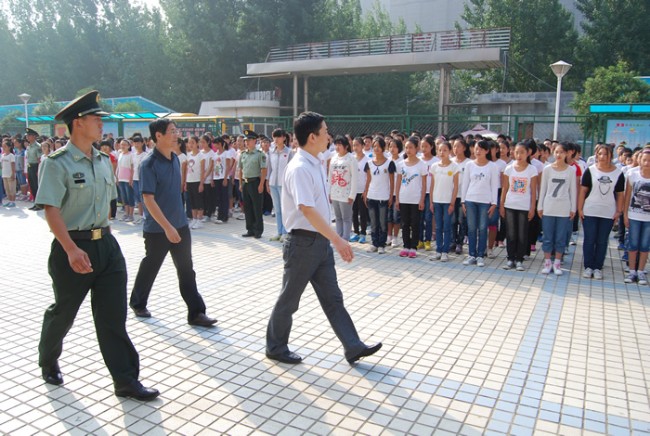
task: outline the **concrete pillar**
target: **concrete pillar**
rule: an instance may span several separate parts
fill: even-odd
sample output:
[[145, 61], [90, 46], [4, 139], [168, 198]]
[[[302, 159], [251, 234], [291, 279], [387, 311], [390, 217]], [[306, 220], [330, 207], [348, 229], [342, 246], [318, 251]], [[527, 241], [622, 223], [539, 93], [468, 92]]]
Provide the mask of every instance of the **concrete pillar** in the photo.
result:
[[305, 76], [303, 79], [304, 103], [304, 110], [305, 112], [308, 111], [308, 76]]
[[293, 114], [294, 118], [297, 118], [298, 114], [298, 76], [294, 74], [293, 79]]
[[448, 106], [450, 98], [451, 70], [443, 66], [440, 69], [439, 100], [439, 107], [438, 114], [439, 112], [438, 135], [448, 132], [448, 123], [447, 119], [448, 115]]

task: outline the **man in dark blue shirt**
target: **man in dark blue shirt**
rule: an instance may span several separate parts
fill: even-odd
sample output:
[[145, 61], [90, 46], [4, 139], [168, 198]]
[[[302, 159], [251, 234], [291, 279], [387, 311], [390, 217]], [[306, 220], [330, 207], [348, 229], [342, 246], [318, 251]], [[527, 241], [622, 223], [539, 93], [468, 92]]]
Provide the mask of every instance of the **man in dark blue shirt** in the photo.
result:
[[130, 300], [130, 306], [138, 317], [149, 318], [151, 314], [147, 307], [147, 301], [157, 274], [168, 252], [170, 252], [178, 275], [181, 295], [188, 307], [188, 323], [192, 325], [210, 327], [218, 321], [205, 315], [206, 307], [197, 287], [191, 252], [191, 237], [181, 198], [181, 171], [178, 158], [171, 149], [177, 141], [178, 132], [175, 125], [171, 120], [162, 118], [149, 124], [150, 134], [156, 145], [152, 153], [143, 159], [140, 166], [140, 185], [145, 211], [143, 230], [146, 254], [141, 263], [134, 285]]

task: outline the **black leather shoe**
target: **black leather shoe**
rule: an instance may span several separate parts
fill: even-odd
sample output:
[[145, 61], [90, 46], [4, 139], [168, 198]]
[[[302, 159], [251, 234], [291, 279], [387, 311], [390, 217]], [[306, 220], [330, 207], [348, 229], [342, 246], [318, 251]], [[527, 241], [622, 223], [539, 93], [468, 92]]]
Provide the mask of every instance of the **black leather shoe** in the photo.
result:
[[302, 357], [295, 353], [290, 351], [283, 352], [285, 353], [274, 354], [266, 353], [266, 357], [272, 360], [278, 361], [284, 363], [293, 364], [297, 364], [302, 361]]
[[188, 322], [191, 325], [195, 326], [210, 327], [217, 323], [217, 319], [211, 318], [204, 314], [205, 313], [201, 313]]
[[138, 380], [134, 380], [129, 383], [125, 385], [115, 385], [115, 395], [119, 397], [128, 397], [143, 401], [150, 401], [154, 399], [159, 396], [159, 391], [155, 389], [151, 388], [147, 388], [142, 385]]
[[241, 235], [243, 236], [241, 237], [252, 237], [255, 235], [251, 233], [246, 233]]
[[37, 211], [41, 211], [44, 209], [40, 206], [36, 205], [30, 210]]
[[381, 349], [382, 345], [382, 343], [381, 342], [371, 346], [367, 346], [358, 353], [355, 355], [349, 358], [347, 358], [348, 363], [352, 364], [354, 363], [363, 357], [371, 356], [372, 355]]
[[261, 235], [254, 235], [255, 240], [256, 239], [259, 239], [263, 236]]
[[146, 308], [142, 309], [137, 309], [132, 307], [132, 309], [136, 317], [146, 318], [150, 318], [152, 316], [150, 311], [147, 309]]
[[45, 382], [49, 384], [55, 385], [59, 385], [63, 384], [63, 379], [58, 363], [54, 363], [53, 365], [46, 367], [42, 367], [42, 376]]

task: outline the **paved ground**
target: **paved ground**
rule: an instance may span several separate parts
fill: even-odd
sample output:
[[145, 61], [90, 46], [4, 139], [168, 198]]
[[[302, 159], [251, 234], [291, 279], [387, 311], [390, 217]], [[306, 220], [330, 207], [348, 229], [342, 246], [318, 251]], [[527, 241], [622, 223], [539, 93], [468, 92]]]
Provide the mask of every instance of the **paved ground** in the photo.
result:
[[[343, 359], [341, 347], [311, 291], [306, 291], [291, 334], [291, 348], [306, 358], [299, 366], [275, 364], [264, 358], [265, 325], [279, 290], [281, 278], [281, 247], [277, 242], [242, 240], [242, 220], [194, 231], [194, 259], [199, 287], [211, 314], [219, 318], [217, 329], [188, 327], [171, 260], [166, 262], [154, 288], [149, 308], [154, 318], [140, 322], [129, 313], [128, 329], [141, 357], [143, 381], [160, 389], [161, 397], [150, 404], [115, 397], [97, 345], [88, 301], [84, 304], [66, 341], [61, 363], [66, 383], [60, 387], [47, 386], [41, 381], [36, 352], [43, 312], [53, 300], [46, 264], [51, 237], [41, 213], [30, 212], [22, 202], [17, 210], [0, 209], [0, 255], [3, 307], [0, 313], [0, 434], [328, 434], [546, 434], [650, 434], [650, 288], [623, 284], [623, 269], [615, 249], [610, 250], [603, 282], [580, 277], [580, 248], [572, 247], [563, 277], [541, 276], [541, 252], [527, 263], [527, 272], [503, 271], [504, 253], [488, 261], [485, 268], [463, 267], [457, 256], [444, 265], [424, 258], [400, 259], [394, 249], [386, 255], [368, 254], [357, 244], [354, 263], [338, 265], [339, 279], [350, 311], [363, 339], [385, 343], [382, 351], [352, 367]], [[114, 229], [128, 262], [131, 285], [144, 249], [138, 226], [116, 222]], [[274, 234], [274, 220], [268, 217], [266, 236]]]

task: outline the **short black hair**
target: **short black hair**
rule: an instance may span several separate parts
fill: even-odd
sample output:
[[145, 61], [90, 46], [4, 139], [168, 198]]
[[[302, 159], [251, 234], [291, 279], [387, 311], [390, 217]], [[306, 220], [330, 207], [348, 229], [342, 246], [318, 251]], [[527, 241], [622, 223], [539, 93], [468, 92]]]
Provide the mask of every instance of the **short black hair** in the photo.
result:
[[160, 133], [165, 136], [169, 125], [175, 123], [171, 119], [167, 118], [159, 118], [149, 124], [150, 135], [153, 141], [157, 143], [156, 133]]
[[306, 144], [310, 134], [318, 134], [324, 120], [323, 116], [315, 112], [302, 112], [294, 122], [293, 126], [294, 134], [298, 142], [299, 146], [304, 147]]

